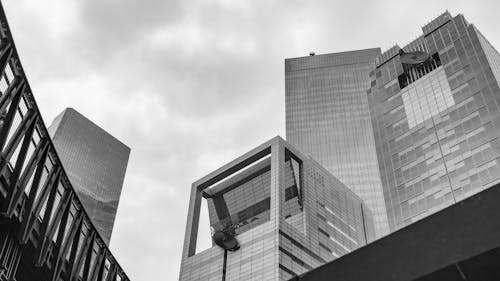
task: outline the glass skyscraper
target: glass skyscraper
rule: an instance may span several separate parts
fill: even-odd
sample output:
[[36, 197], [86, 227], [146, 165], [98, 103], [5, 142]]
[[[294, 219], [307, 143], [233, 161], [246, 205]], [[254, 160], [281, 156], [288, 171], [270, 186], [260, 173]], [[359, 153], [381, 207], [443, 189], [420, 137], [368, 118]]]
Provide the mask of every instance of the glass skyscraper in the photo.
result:
[[375, 146], [366, 92], [370, 87], [370, 79], [369, 74], [375, 67], [375, 59], [381, 52], [379, 48], [285, 59], [286, 123], [286, 136], [287, 140], [305, 154], [310, 155], [363, 199], [374, 214], [376, 231], [379, 237], [389, 233], [386, 210], [377, 162]]
[[423, 27], [423, 34], [415, 40], [402, 48], [395, 46], [377, 58], [375, 70], [371, 72], [371, 87], [367, 92], [376, 142], [379, 166], [391, 230], [396, 230], [491, 186], [500, 181], [500, 168], [499, 164], [500, 150], [500, 55], [474, 25], [467, 22], [463, 15], [453, 16], [447, 11]]
[[[374, 240], [375, 232], [372, 213], [360, 198], [313, 159], [303, 154], [278, 136], [263, 144], [192, 184], [181, 266], [180, 281], [191, 280], [287, 280], [346, 254]], [[203, 199], [207, 201], [210, 226], [215, 241], [211, 247], [203, 251], [196, 251], [201, 203]], [[215, 236], [222, 231], [233, 238], [239, 243], [239, 250], [227, 250], [217, 244]]]
[[67, 108], [55, 118], [48, 130], [66, 173], [85, 209], [108, 246], [110, 241], [117, 209], [130, 153], [130, 148], [92, 122], [72, 108]]

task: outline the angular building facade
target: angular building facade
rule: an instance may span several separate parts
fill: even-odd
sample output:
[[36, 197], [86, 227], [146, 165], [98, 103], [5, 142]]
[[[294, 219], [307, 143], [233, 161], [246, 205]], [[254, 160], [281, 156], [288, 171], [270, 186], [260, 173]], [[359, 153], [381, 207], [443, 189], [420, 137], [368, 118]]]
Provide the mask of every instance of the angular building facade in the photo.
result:
[[72, 108], [67, 108], [55, 118], [48, 130], [59, 156], [74, 187], [87, 212], [103, 237], [107, 245], [109, 245], [126, 170], [130, 152], [130, 148]]
[[0, 79], [0, 240], [0, 281], [93, 281], [97, 280], [116, 281], [126, 281], [130, 280], [109, 249], [97, 230], [78, 197], [55, 149], [36, 103], [34, 94], [30, 86], [20, 61], [1, 2], [0, 3]]
[[[196, 182], [192, 186], [179, 280], [287, 280], [352, 251], [374, 240], [375, 232], [372, 214], [360, 198], [319, 164], [300, 152], [277, 136]], [[207, 200], [209, 219], [214, 242], [211, 248], [196, 253], [201, 200]], [[221, 241], [216, 238], [221, 233], [230, 238]]]
[[395, 46], [377, 58], [376, 70], [371, 73], [371, 89], [367, 92], [375, 136], [379, 166], [391, 230], [396, 230], [491, 186], [500, 181], [500, 87], [500, 55], [475, 26], [467, 22], [463, 15], [453, 16], [446, 12], [423, 27], [423, 34], [415, 40], [402, 48]]
[[370, 87], [370, 79], [369, 74], [375, 67], [375, 59], [381, 52], [379, 48], [285, 59], [286, 123], [286, 139], [293, 145], [306, 154], [310, 155], [363, 199], [374, 214], [376, 231], [379, 237], [388, 234], [389, 230], [387, 219], [386, 210], [380, 178], [370, 114], [366, 92]]

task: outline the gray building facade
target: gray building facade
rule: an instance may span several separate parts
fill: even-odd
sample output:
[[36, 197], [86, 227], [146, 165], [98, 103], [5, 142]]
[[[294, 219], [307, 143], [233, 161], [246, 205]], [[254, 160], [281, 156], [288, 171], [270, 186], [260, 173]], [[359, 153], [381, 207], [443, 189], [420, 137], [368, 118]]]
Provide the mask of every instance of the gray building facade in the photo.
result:
[[[287, 280], [346, 254], [373, 241], [376, 236], [371, 212], [359, 197], [313, 159], [303, 154], [279, 137], [275, 137], [192, 184], [179, 280]], [[241, 247], [235, 251], [225, 250], [214, 243], [212, 247], [200, 252], [196, 252], [201, 204], [202, 200], [207, 200], [209, 218], [212, 234], [228, 226], [234, 230], [234, 236]]]
[[[402, 48], [397, 45], [379, 56], [376, 63], [376, 70], [371, 73], [371, 87], [367, 92], [375, 136], [379, 166], [391, 230], [399, 229], [491, 186], [500, 181], [500, 87], [500, 55], [474, 25], [466, 21], [463, 15], [452, 16], [448, 11], [422, 27], [423, 34], [415, 40]], [[424, 62], [414, 64], [404, 53], [410, 53], [430, 57]]]
[[67, 108], [55, 118], [48, 130], [68, 177], [84, 207], [107, 245], [109, 245], [126, 170], [130, 152], [130, 148], [72, 108]]
[[381, 52], [379, 48], [285, 59], [286, 125], [286, 139], [304, 153], [310, 155], [363, 199], [374, 214], [376, 231], [379, 237], [389, 233], [384, 197], [380, 178], [370, 114], [366, 92], [370, 87], [370, 81], [369, 72], [375, 69], [375, 59]]

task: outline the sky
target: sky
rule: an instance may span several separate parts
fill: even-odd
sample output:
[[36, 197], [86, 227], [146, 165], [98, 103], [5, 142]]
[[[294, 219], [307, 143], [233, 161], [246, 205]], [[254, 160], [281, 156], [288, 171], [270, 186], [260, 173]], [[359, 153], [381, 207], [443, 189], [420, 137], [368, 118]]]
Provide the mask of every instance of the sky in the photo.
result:
[[469, 22], [474, 23], [498, 50], [500, 46], [498, 0], [395, 1], [391, 0], [332, 0], [326, 1], [263, 0], [2, 0], [23, 67], [47, 127], [56, 115], [68, 106], [74, 108], [132, 148], [110, 247], [112, 252], [131, 280], [161, 281], [178, 279], [190, 188], [191, 183], [256, 146], [277, 135], [285, 136], [284, 78], [284, 58], [307, 56], [312, 50], [318, 54], [377, 47], [386, 50], [396, 44], [403, 46], [420, 35], [422, 26], [448, 9], [452, 14], [463, 13]]

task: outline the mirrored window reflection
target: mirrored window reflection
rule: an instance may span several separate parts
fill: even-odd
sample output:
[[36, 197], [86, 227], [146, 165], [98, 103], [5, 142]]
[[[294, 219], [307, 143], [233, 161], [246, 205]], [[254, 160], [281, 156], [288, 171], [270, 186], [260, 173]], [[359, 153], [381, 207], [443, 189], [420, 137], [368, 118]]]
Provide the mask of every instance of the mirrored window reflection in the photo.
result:
[[445, 74], [444, 70], [440, 67], [427, 75], [406, 87], [401, 94], [409, 126], [410, 129], [422, 123], [432, 117], [449, 108], [455, 104], [450, 87]]
[[[495, 72], [499, 73], [500, 55], [473, 26], [454, 33], [447, 31], [456, 28], [456, 21], [463, 25], [463, 16], [459, 15], [448, 24], [432, 30], [424, 37], [430, 51], [437, 52], [442, 59], [442, 66], [420, 78], [403, 89], [392, 87], [390, 81], [398, 78], [387, 70], [395, 64], [402, 64], [391, 56], [385, 56], [386, 62], [380, 62], [377, 69], [382, 73], [368, 93], [374, 128], [379, 164], [384, 190], [390, 227], [396, 230], [431, 214], [500, 182], [500, 167], [498, 161], [500, 154], [500, 144], [498, 131], [500, 111], [498, 104], [499, 82]], [[386, 73], [391, 73], [387, 79], [381, 80]]]
[[[389, 231], [383, 194], [377, 163], [376, 152], [367, 97], [366, 93], [370, 86], [370, 72], [374, 70], [374, 59], [381, 52], [377, 48], [343, 53], [324, 54], [318, 56], [287, 59], [285, 63], [286, 95], [286, 134], [287, 140], [301, 151], [311, 156], [349, 187], [358, 195], [363, 198], [374, 214], [378, 233], [383, 234]], [[383, 73], [378, 73], [374, 75], [381, 77]]]

